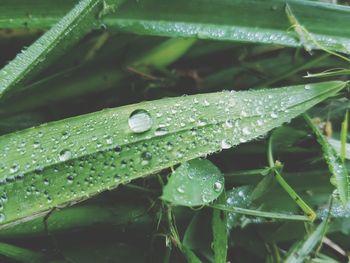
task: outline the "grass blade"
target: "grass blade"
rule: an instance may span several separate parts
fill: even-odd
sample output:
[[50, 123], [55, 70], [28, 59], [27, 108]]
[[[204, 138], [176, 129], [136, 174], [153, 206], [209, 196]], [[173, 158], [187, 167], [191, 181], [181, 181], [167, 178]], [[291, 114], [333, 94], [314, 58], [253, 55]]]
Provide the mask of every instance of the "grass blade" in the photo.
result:
[[[104, 18], [104, 22], [109, 29], [122, 30], [141, 34], [158, 35], [174, 37], [192, 37], [204, 39], [229, 40], [233, 41], [277, 44], [298, 47], [302, 45], [296, 33], [288, 30], [290, 26], [285, 10], [285, 1], [273, 0], [268, 2], [259, 0], [247, 1], [242, 0], [232, 1], [218, 0], [214, 2], [209, 0], [180, 0], [176, 1], [166, 0], [145, 0], [140, 3], [136, 1], [128, 1], [114, 14], [109, 15]], [[350, 8], [346, 6], [332, 5], [315, 1], [305, 1], [291, 0], [287, 2], [301, 25], [309, 31], [318, 43], [329, 50], [350, 53], [349, 43], [350, 30], [348, 26], [348, 19], [350, 12]], [[9, 4], [3, 6], [4, 11], [0, 9], [0, 27], [7, 27], [14, 28], [23, 27], [24, 22], [29, 28], [47, 28], [66, 12], [73, 0], [67, 1], [63, 4], [58, 4], [53, 1], [46, 1], [45, 2], [18, 0], [10, 2], [17, 7], [21, 5], [22, 9], [14, 8]], [[317, 45], [312, 45], [311, 48], [321, 48]], [[29, 12], [32, 17], [27, 17]]]
[[347, 170], [342, 161], [340, 157], [337, 153], [335, 149], [333, 148], [325, 137], [310, 117], [306, 114], [304, 114], [304, 118], [307, 123], [316, 135], [317, 140], [320, 144], [322, 148], [324, 157], [328, 165], [330, 171], [335, 178], [337, 190], [338, 190], [340, 199], [344, 207], [349, 199], [349, 182], [348, 177]]
[[259, 136], [304, 112], [319, 102], [335, 94], [346, 86], [346, 82], [334, 81], [275, 89], [239, 92], [223, 92], [164, 99], [111, 109], [71, 118], [9, 134], [0, 137], [0, 193], [2, 210], [0, 216], [2, 227], [29, 220], [54, 208], [76, 203], [97, 194], [102, 191], [115, 188], [120, 184], [158, 171], [165, 168], [248, 141]]
[[20, 262], [37, 263], [41, 263], [48, 262], [48, 259], [45, 254], [39, 252], [35, 252], [31, 250], [23, 248], [18, 247], [7, 243], [0, 243], [0, 254]]
[[305, 262], [306, 259], [323, 237], [325, 232], [327, 231], [328, 220], [325, 220], [308, 236], [304, 240], [297, 242], [293, 248], [289, 252], [284, 262], [289, 263], [299, 263]]
[[[98, 18], [106, 8], [102, 0], [82, 0], [50, 30], [47, 32], [35, 42], [27, 49], [18, 54], [14, 60], [13, 60], [0, 71], [0, 98], [14, 87], [23, 85], [23, 83], [32, 77], [56, 58], [60, 56], [70, 47], [88, 32], [97, 25]], [[115, 1], [117, 6], [118, 1]]]

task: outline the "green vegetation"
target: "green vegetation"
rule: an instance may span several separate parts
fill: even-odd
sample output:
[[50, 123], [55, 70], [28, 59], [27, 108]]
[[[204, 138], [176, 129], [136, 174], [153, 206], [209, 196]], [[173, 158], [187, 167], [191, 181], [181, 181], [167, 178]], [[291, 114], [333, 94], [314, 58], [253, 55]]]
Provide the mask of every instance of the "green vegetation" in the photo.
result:
[[350, 35], [350, 8], [346, 2], [330, 3], [306, 0], [241, 1], [227, 0], [82, 0], [78, 1], [28, 0], [5, 0], [0, 3], [0, 174], [0, 262], [166, 262], [214, 262], [348, 262], [350, 232], [348, 114], [349, 107]]

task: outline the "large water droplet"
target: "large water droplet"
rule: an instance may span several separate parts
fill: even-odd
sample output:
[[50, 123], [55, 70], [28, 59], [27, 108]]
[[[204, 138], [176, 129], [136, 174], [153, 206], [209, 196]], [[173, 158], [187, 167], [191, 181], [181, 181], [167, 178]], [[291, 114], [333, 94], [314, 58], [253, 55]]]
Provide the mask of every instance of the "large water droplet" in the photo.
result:
[[153, 122], [153, 121], [150, 115], [147, 111], [142, 109], [140, 109], [133, 111], [130, 115], [128, 121], [129, 128], [134, 132], [137, 133], [142, 133], [147, 131], [151, 129]]
[[69, 149], [65, 149], [63, 150], [59, 153], [59, 157], [60, 161], [65, 161], [71, 158], [72, 154], [71, 151], [67, 150]]

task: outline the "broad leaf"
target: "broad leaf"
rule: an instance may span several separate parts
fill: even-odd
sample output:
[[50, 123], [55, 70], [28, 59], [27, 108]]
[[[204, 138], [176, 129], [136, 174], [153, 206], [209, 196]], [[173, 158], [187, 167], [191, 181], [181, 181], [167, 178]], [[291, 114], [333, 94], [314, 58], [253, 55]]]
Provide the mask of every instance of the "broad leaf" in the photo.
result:
[[164, 187], [163, 192], [162, 199], [175, 205], [190, 206], [196, 206], [208, 204], [217, 198], [222, 192], [224, 188], [224, 177], [218, 168], [208, 160], [196, 159], [182, 164], [172, 174], [166, 186]]

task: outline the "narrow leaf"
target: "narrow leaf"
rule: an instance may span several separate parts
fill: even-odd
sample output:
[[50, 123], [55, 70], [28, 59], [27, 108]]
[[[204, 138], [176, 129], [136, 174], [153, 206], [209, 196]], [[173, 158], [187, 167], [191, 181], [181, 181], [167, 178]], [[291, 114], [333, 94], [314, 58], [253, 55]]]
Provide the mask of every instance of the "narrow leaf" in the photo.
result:
[[196, 206], [208, 204], [217, 198], [222, 192], [224, 188], [224, 177], [218, 168], [208, 160], [195, 159], [180, 165], [170, 177], [168, 182], [163, 191], [162, 199], [175, 205], [190, 206]]
[[305, 262], [307, 258], [321, 240], [323, 238], [324, 234], [327, 230], [328, 220], [325, 220], [308, 236], [303, 240], [296, 243], [288, 253], [288, 254], [284, 262], [289, 263], [300, 263]]
[[64, 52], [88, 32], [97, 25], [98, 18], [104, 10], [105, 7], [102, 0], [82, 0], [50, 30], [47, 32], [35, 42], [27, 49], [22, 51], [20, 54], [0, 71], [0, 98], [14, 87], [23, 85], [23, 82], [32, 77], [56, 58], [63, 54]]
[[322, 147], [324, 157], [328, 165], [330, 171], [335, 178], [336, 182], [336, 186], [339, 193], [339, 197], [344, 207], [349, 199], [349, 182], [348, 177], [347, 170], [336, 151], [329, 143], [328, 141], [313, 121], [308, 115], [304, 114], [304, 117], [306, 121], [315, 134], [318, 141]]
[[274, 89], [238, 92], [223, 92], [164, 99], [105, 110], [46, 124], [0, 137], [0, 187], [1, 207], [0, 220], [3, 227], [23, 221], [27, 221], [49, 211], [54, 207], [74, 204], [108, 189], [112, 189], [121, 184], [171, 166], [245, 142], [258, 137], [270, 130], [297, 116], [316, 104], [343, 89], [347, 83], [335, 81]]
[[[207, 0], [143, 0], [142, 2], [128, 1], [114, 14], [110, 14], [104, 18], [104, 22], [108, 29], [121, 30], [142, 34], [176, 37], [194, 37], [202, 39], [228, 40], [232, 41], [277, 44], [296, 47], [302, 45], [296, 33], [288, 29], [290, 25], [285, 10], [286, 2], [278, 0], [264, 1], [258, 0], [246, 1], [242, 0], [236, 1], [219, 0], [215, 1]], [[348, 18], [350, 13], [350, 6], [332, 5], [315, 1], [306, 1], [290, 0], [288, 3], [299, 22], [312, 36], [318, 43], [330, 50], [350, 53]], [[17, 0], [0, 7], [0, 28], [14, 28], [23, 27], [24, 22], [29, 28], [48, 28], [66, 12], [73, 0], [67, 1], [61, 4], [54, 1]], [[310, 48], [321, 48], [316, 45], [311, 45]], [[24, 7], [25, 13], [18, 6]], [[27, 17], [29, 12], [31, 16]]]
[[45, 254], [39, 252], [35, 252], [31, 250], [19, 247], [6, 243], [0, 243], [0, 255], [3, 255], [11, 259], [15, 260], [19, 262], [37, 263], [41, 263], [48, 262], [48, 259]]

